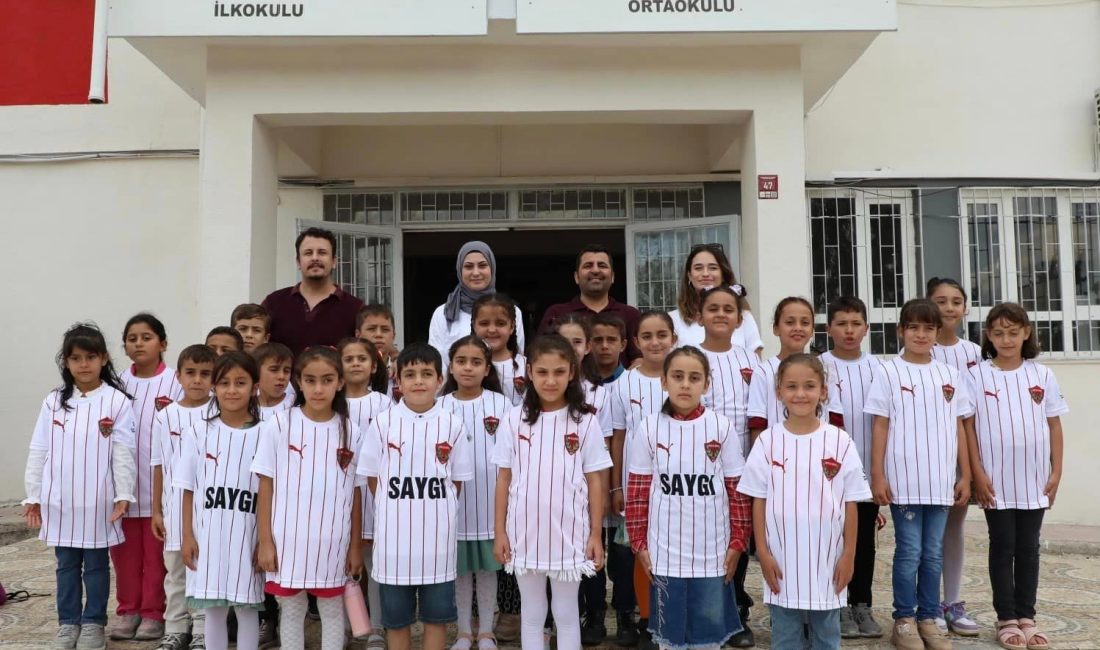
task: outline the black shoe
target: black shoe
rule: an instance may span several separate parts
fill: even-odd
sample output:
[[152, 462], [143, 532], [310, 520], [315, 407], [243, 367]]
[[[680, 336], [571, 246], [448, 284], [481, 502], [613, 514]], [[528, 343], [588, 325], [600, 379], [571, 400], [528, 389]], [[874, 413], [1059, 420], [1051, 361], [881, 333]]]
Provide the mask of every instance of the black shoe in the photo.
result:
[[622, 647], [634, 647], [638, 644], [639, 636], [637, 625], [634, 620], [633, 612], [627, 611], [617, 612], [617, 630], [615, 640], [615, 644]]
[[739, 616], [743, 627], [742, 631], [735, 634], [727, 641], [726, 646], [734, 648], [750, 648], [755, 646], [755, 637], [753, 632], [748, 623], [750, 613], [748, 607], [743, 607], [739, 609]]
[[654, 642], [652, 638], [652, 633], [648, 631], [648, 619], [640, 619], [639, 624], [639, 637], [638, 650], [659, 650], [659, 645]]
[[582, 622], [581, 631], [581, 641], [583, 646], [595, 646], [603, 643], [607, 635], [606, 625], [604, 620], [605, 616], [605, 611], [599, 611], [588, 614]]

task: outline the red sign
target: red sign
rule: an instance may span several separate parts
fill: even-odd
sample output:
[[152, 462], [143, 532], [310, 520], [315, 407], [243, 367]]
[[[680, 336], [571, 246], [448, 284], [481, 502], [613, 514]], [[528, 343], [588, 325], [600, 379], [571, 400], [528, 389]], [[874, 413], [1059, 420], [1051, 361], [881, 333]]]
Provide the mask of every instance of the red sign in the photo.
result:
[[758, 199], [778, 199], [778, 175], [758, 175]]
[[95, 0], [10, 0], [0, 3], [0, 61], [4, 61], [3, 73], [0, 77], [0, 105], [88, 104], [92, 59]]

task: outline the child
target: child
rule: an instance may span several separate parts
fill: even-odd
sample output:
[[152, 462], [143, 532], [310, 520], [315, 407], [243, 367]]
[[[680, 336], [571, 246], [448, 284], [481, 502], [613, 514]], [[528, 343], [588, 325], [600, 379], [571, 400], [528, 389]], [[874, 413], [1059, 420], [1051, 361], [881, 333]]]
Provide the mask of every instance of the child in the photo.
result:
[[176, 373], [162, 362], [167, 345], [166, 331], [162, 322], [150, 313], [140, 313], [129, 319], [124, 328], [123, 339], [125, 351], [132, 363], [120, 376], [128, 394], [133, 395], [137, 471], [135, 489], [136, 501], [131, 507], [122, 523], [126, 541], [111, 549], [111, 558], [115, 568], [119, 620], [115, 624], [110, 635], [114, 640], [159, 640], [164, 634], [163, 620], [165, 605], [163, 543], [154, 536], [151, 521], [153, 510], [153, 471], [151, 463], [154, 418], [157, 413], [181, 397], [182, 389], [176, 379]]
[[442, 406], [436, 397], [442, 384], [441, 373], [442, 360], [435, 348], [418, 342], [405, 348], [397, 357], [398, 379], [403, 401], [378, 415], [366, 432], [359, 473], [368, 479], [375, 506], [373, 577], [380, 585], [383, 621], [389, 650], [410, 650], [412, 642], [411, 627], [418, 617], [424, 628], [422, 646], [425, 650], [443, 650], [447, 623], [456, 621], [455, 582], [457, 571], [456, 513], [462, 484], [474, 478], [473, 460], [467, 435], [461, 419]]
[[521, 404], [526, 386], [526, 361], [523, 355], [519, 353], [516, 332], [516, 304], [502, 292], [479, 297], [474, 303], [471, 309], [473, 333], [482, 338], [489, 346], [492, 351], [492, 362], [500, 382], [502, 391], [512, 405]]
[[1062, 472], [1063, 438], [1060, 416], [1069, 412], [1056, 378], [1050, 369], [1033, 361], [1039, 352], [1037, 337], [1025, 310], [1016, 303], [1003, 303], [993, 308], [986, 318], [982, 352], [988, 360], [966, 373], [976, 412], [964, 421], [976, 500], [983, 507], [989, 530], [989, 565], [998, 640], [1003, 648], [1048, 649], [1049, 639], [1035, 624], [1035, 605], [1039, 574], [1039, 549], [1040, 531], [1045, 510], [1054, 504]]
[[243, 351], [250, 353], [257, 347], [268, 342], [270, 338], [270, 316], [267, 310], [262, 305], [251, 303], [246, 303], [237, 306], [232, 312], [230, 325], [241, 335], [243, 342]]
[[[646, 311], [639, 319], [635, 345], [642, 354], [641, 363], [635, 368], [626, 372], [613, 386], [611, 397], [612, 427], [611, 455], [613, 462], [610, 493], [612, 514], [624, 514], [628, 472], [630, 442], [641, 421], [660, 410], [667, 396], [662, 386], [664, 361], [677, 342], [672, 319], [664, 311]], [[640, 563], [636, 562], [626, 535], [608, 545], [608, 569], [614, 585], [612, 604], [617, 614], [617, 628], [616, 643], [623, 647], [634, 647], [639, 642], [639, 631], [648, 636], [649, 600], [649, 579]], [[620, 583], [633, 580], [634, 592], [621, 595]], [[632, 618], [636, 601], [641, 619], [636, 625]]]
[[300, 388], [294, 407], [283, 413], [277, 413], [261, 425], [260, 442], [251, 469], [260, 476], [257, 516], [259, 543], [257, 553], [258, 566], [267, 573], [266, 592], [276, 596], [279, 605], [281, 647], [287, 650], [304, 649], [304, 622], [307, 606], [306, 592], [316, 596], [322, 629], [322, 650], [341, 650], [345, 641], [343, 593], [348, 577], [361, 573], [361, 492], [354, 472], [362, 439], [360, 429], [350, 420], [340, 359], [334, 349], [314, 345], [303, 352], [296, 361], [294, 373]]
[[[114, 371], [103, 335], [93, 324], [76, 324], [65, 333], [57, 361], [61, 369], [62, 386], [46, 395], [32, 437], [25, 475], [26, 496], [23, 515], [29, 528], [40, 528], [39, 538], [54, 548], [57, 564], [57, 607], [59, 626], [54, 645], [58, 650], [75, 648], [78, 641], [88, 650], [105, 649], [104, 628], [106, 624], [110, 574], [107, 548], [123, 542], [121, 519], [134, 499], [135, 465], [132, 450], [134, 443], [134, 416], [129, 396]], [[87, 597], [82, 605], [82, 585]]]
[[210, 347], [219, 357], [229, 351], [244, 351], [245, 345], [244, 340], [240, 332], [232, 327], [226, 326], [217, 326], [210, 331], [206, 338], [206, 345]]
[[476, 638], [478, 650], [495, 650], [496, 642], [493, 632], [493, 613], [497, 597], [497, 573], [502, 567], [493, 556], [493, 537], [495, 530], [493, 497], [495, 492], [496, 468], [490, 461], [495, 444], [495, 437], [500, 423], [512, 408], [512, 404], [501, 392], [489, 345], [477, 335], [469, 335], [458, 340], [451, 346], [447, 380], [443, 387], [442, 407], [462, 419], [467, 434], [472, 437], [473, 477], [461, 494], [457, 512], [458, 574], [456, 582], [456, 598], [458, 609], [458, 639], [451, 650], [470, 650], [475, 640], [472, 631], [472, 613], [475, 578], [477, 593], [479, 632]]
[[174, 470], [180, 457], [183, 433], [204, 419], [211, 393], [215, 354], [209, 347], [200, 344], [188, 346], [178, 356], [176, 377], [183, 391], [181, 398], [157, 413], [154, 417], [151, 462], [153, 469], [153, 505], [152, 528], [154, 536], [164, 544], [164, 559], [166, 570], [164, 585], [166, 599], [165, 620], [165, 633], [158, 650], [181, 650], [187, 647], [189, 636], [196, 637], [201, 644], [204, 632], [202, 609], [189, 616], [185, 591], [186, 570], [181, 555], [182, 536], [181, 531], [182, 493], [173, 483]]
[[213, 371], [214, 396], [208, 414], [183, 434], [180, 456], [172, 484], [182, 491], [182, 560], [190, 571], [187, 582], [188, 606], [205, 612], [205, 647], [209, 650], [227, 650], [229, 643], [227, 619], [231, 607], [236, 615], [236, 647], [240, 650], [257, 650], [259, 643], [259, 622], [257, 614], [263, 603], [263, 574], [256, 570], [256, 498], [260, 479], [249, 470], [260, 443], [259, 413], [254, 388], [259, 375], [252, 357], [239, 351], [229, 351], [218, 358]]
[[357, 315], [356, 332], [356, 338], [366, 339], [374, 345], [383, 361], [382, 366], [387, 369], [390, 379], [390, 386], [387, 392], [396, 402], [400, 397], [394, 395], [393, 387], [396, 374], [395, 362], [398, 352], [395, 346], [395, 337], [396, 333], [395, 320], [392, 310], [388, 306], [380, 304], [370, 304], [363, 307]]
[[871, 485], [876, 504], [890, 506], [896, 540], [892, 577], [894, 605], [892, 643], [903, 650], [950, 650], [951, 642], [934, 621], [940, 611], [938, 594], [942, 568], [942, 539], [950, 506], [964, 504], [969, 497], [970, 471], [960, 414], [968, 414], [969, 396], [957, 370], [933, 359], [932, 352], [942, 321], [937, 305], [926, 299], [906, 301], [899, 315], [898, 334], [904, 347], [902, 354], [876, 369], [863, 411], [874, 416], [871, 461]]
[[809, 621], [810, 646], [813, 650], [840, 649], [840, 610], [846, 602], [845, 589], [853, 574], [857, 529], [856, 502], [871, 497], [858, 452], [851, 438], [840, 428], [820, 421], [829, 393], [823, 364], [812, 355], [799, 353], [787, 357], [778, 367], [776, 393], [786, 408], [785, 420], [774, 424], [757, 438], [738, 490], [754, 498], [752, 517], [758, 558], [765, 583], [764, 597], [771, 614], [772, 648], [802, 648], [804, 621]]
[[[869, 330], [865, 304], [858, 297], [842, 296], [831, 302], [827, 310], [828, 334], [833, 343], [832, 350], [821, 355], [830, 391], [842, 404], [844, 421], [865, 469], [871, 466], [870, 460], [873, 416], [864, 413], [864, 406], [874, 373], [882, 364], [876, 357], [861, 350], [862, 343]], [[848, 588], [848, 605], [841, 610], [840, 625], [842, 638], [878, 638], [882, 636], [882, 628], [872, 616], [872, 585], [874, 572], [876, 535], [879, 519], [879, 506], [869, 499], [856, 504], [858, 523], [856, 542], [854, 572]]]
[[668, 395], [659, 413], [646, 417], [632, 436], [627, 523], [636, 558], [652, 581], [650, 631], [663, 648], [717, 648], [741, 628], [734, 591], [727, 587], [735, 572], [740, 555], [747, 551], [750, 525], [750, 501], [736, 491], [744, 466], [739, 433], [728, 418], [703, 406], [701, 399], [710, 382], [711, 370], [703, 352], [688, 345], [666, 356], [661, 383]]
[[581, 576], [597, 574], [604, 562], [600, 530], [606, 487], [600, 475], [612, 466], [600, 424], [593, 415], [580, 382], [579, 359], [571, 344], [559, 335], [537, 337], [530, 347], [528, 375], [531, 382], [522, 406], [514, 408], [501, 423], [492, 460], [499, 468], [495, 494], [495, 523], [494, 552], [496, 559], [517, 576], [522, 596], [521, 635], [523, 650], [541, 650], [544, 646], [543, 627], [547, 612], [546, 582], [549, 578], [559, 648], [579, 649], [581, 644], [577, 601]]
[[[970, 341], [958, 337], [958, 332], [965, 327], [965, 319], [968, 309], [967, 293], [958, 282], [952, 279], [934, 277], [927, 282], [926, 297], [934, 302], [939, 309], [943, 321], [932, 354], [933, 358], [954, 368], [964, 377], [983, 360], [980, 346]], [[941, 604], [941, 615], [937, 617], [937, 623], [941, 628], [962, 636], [973, 637], [979, 634], [981, 627], [966, 614], [965, 603], [961, 598], [961, 589], [965, 552], [965, 540], [964, 525], [969, 503], [965, 503], [949, 510], [943, 545], [943, 598]]]
[[272, 415], [286, 411], [293, 405], [296, 395], [290, 384], [293, 356], [289, 348], [279, 343], [265, 343], [255, 348], [251, 353], [259, 370], [259, 380], [257, 384], [257, 394], [261, 420], [266, 421], [271, 419]]
[[621, 357], [627, 346], [626, 324], [617, 315], [606, 313], [598, 313], [591, 318], [592, 336], [592, 352], [600, 385], [606, 386], [614, 382], [622, 375], [625, 370], [621, 362]]
[[[359, 338], [346, 338], [336, 346], [343, 366], [346, 393], [351, 420], [365, 433], [375, 418], [382, 412], [393, 406], [393, 402], [386, 391], [388, 387], [388, 371], [382, 362], [374, 345], [369, 341]], [[360, 580], [368, 602], [372, 628], [367, 640], [367, 648], [385, 647], [379, 584], [371, 578], [374, 531], [374, 499], [369, 490], [362, 494], [362, 516], [361, 531], [363, 561], [366, 574]], [[380, 370], [381, 388], [372, 385], [372, 378], [378, 379]]]

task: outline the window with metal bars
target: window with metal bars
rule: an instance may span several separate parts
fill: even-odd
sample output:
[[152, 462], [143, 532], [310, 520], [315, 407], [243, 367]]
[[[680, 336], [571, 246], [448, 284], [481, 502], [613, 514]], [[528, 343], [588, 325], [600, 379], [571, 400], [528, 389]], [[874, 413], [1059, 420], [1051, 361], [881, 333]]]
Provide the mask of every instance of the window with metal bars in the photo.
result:
[[634, 222], [657, 221], [704, 217], [704, 191], [702, 186], [693, 186], [689, 187], [664, 187], [636, 188], [632, 189], [633, 217]]
[[343, 232], [335, 232], [337, 240], [337, 262], [334, 272], [334, 279], [341, 288], [369, 304], [378, 303], [393, 306], [394, 301], [393, 243], [389, 237]]
[[394, 192], [345, 192], [326, 194], [323, 199], [322, 217], [325, 222], [365, 225], [394, 225], [395, 203]]
[[561, 220], [592, 219], [626, 219], [626, 188], [601, 188], [536, 188], [519, 190], [519, 218], [524, 219]]
[[508, 219], [508, 192], [503, 190], [494, 191], [411, 191], [401, 193], [401, 223], [475, 221], [500, 221]]

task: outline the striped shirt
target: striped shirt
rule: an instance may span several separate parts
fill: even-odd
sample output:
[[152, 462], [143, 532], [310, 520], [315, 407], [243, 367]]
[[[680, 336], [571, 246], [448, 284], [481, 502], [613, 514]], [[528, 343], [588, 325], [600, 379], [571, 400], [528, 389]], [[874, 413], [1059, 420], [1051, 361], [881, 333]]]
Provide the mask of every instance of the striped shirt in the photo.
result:
[[[356, 423], [361, 431], [365, 433], [378, 414], [392, 407], [394, 403], [388, 394], [376, 392], [372, 392], [358, 398], [348, 398], [349, 412], [352, 421]], [[361, 539], [371, 540], [374, 536], [374, 498], [369, 489], [362, 489], [362, 506]]]
[[154, 420], [151, 459], [151, 467], [161, 467], [162, 475], [161, 509], [165, 531], [164, 551], [181, 551], [181, 528], [182, 492], [174, 487], [173, 478], [175, 468], [181, 454], [183, 434], [202, 420], [209, 407], [209, 403], [196, 407], [182, 407], [179, 402], [174, 402], [156, 414]]
[[457, 539], [462, 541], [475, 540], [493, 540], [495, 532], [495, 491], [497, 468], [490, 462], [500, 423], [513, 407], [504, 395], [484, 390], [479, 397], [472, 400], [461, 401], [454, 393], [442, 397], [442, 406], [461, 419], [471, 448], [473, 460], [473, 478], [463, 486], [459, 499], [457, 514]]
[[512, 359], [492, 362], [498, 374], [503, 394], [512, 405], [519, 405], [522, 401], [527, 386], [526, 371], [526, 359], [522, 354], [518, 354]]
[[[785, 407], [779, 400], [777, 393], [777, 373], [781, 360], [777, 355], [759, 363], [753, 370], [747, 413], [749, 420], [749, 428], [766, 428], [785, 421]], [[821, 414], [821, 421], [827, 424], [831, 421], [830, 413], [843, 419], [844, 409], [834, 391], [830, 391], [827, 403]]]
[[754, 356], [746, 349], [736, 346], [725, 352], [713, 352], [702, 350], [710, 365], [710, 385], [702, 398], [702, 403], [709, 409], [713, 409], [730, 420], [737, 434], [742, 453], [747, 455], [751, 445], [749, 435], [747, 415], [750, 391], [757, 362]]
[[646, 377], [638, 368], [625, 372], [613, 386], [611, 398], [612, 429], [626, 431], [626, 436], [623, 452], [622, 486], [624, 491], [628, 485], [632, 436], [641, 422], [651, 414], [659, 412], [667, 396], [661, 385], [661, 377]]
[[868, 472], [871, 465], [872, 431], [874, 416], [864, 412], [864, 406], [872, 383], [874, 372], [883, 364], [878, 358], [863, 352], [858, 360], [850, 361], [837, 358], [831, 351], [821, 355], [820, 359], [825, 366], [829, 391], [840, 401], [843, 411], [845, 429], [854, 441], [863, 466]]
[[136, 426], [135, 435], [135, 459], [137, 470], [135, 485], [135, 494], [137, 501], [131, 505], [125, 517], [152, 517], [152, 469], [151, 460], [153, 440], [153, 424], [156, 413], [182, 397], [183, 391], [176, 378], [176, 373], [172, 368], [162, 367], [159, 373], [149, 378], [139, 378], [134, 375], [132, 366], [121, 373], [120, 378], [127, 392], [134, 397], [132, 404]]

